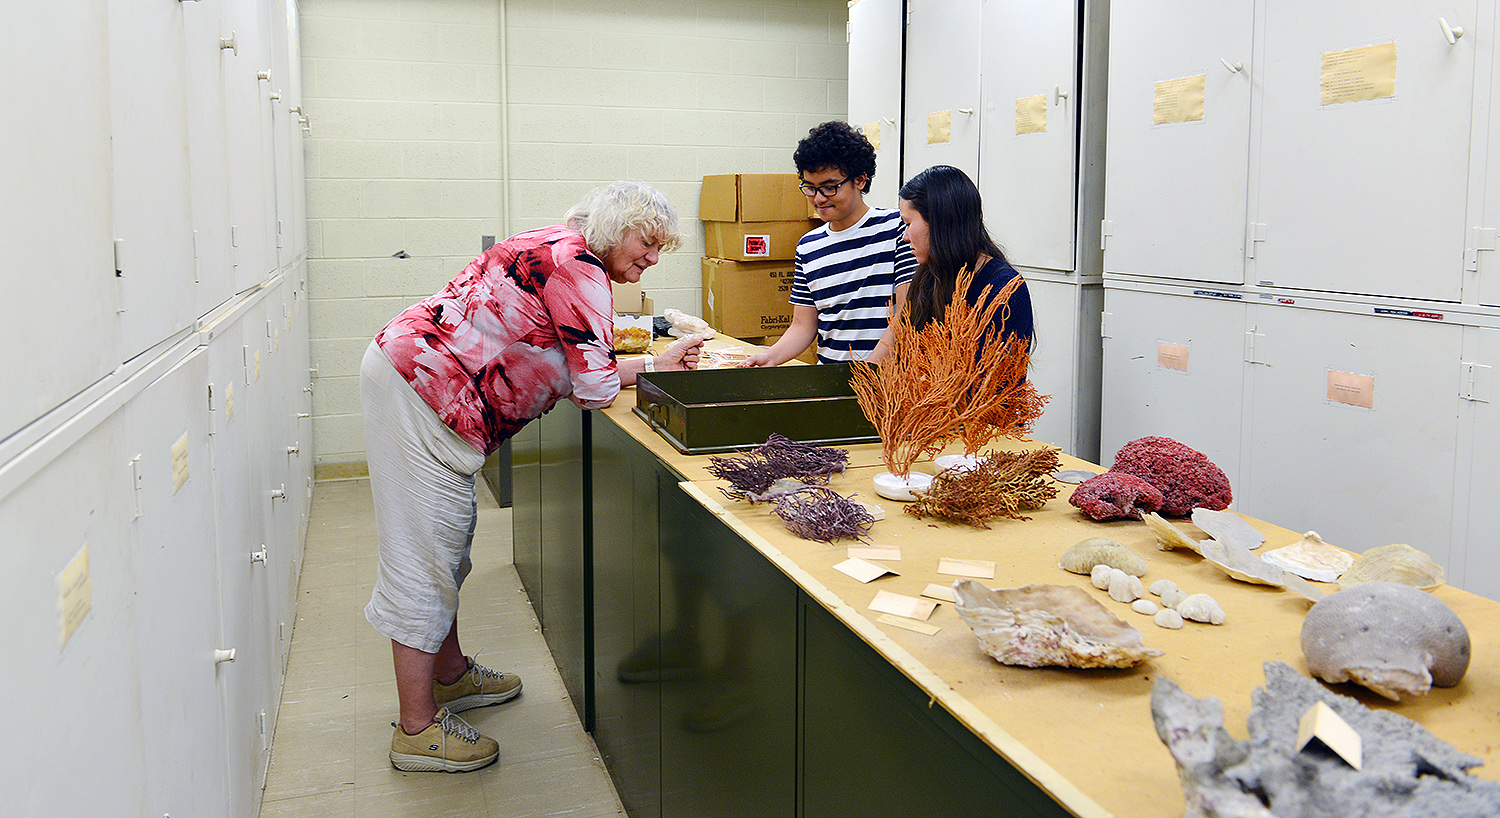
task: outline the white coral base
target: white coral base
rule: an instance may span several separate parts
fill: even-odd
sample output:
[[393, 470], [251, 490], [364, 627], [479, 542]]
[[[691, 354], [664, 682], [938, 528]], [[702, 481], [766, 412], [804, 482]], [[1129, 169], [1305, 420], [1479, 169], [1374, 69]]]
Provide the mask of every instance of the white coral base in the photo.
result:
[[875, 491], [879, 496], [892, 500], [907, 502], [915, 500], [914, 492], [927, 491], [933, 480], [933, 476], [925, 473], [912, 471], [903, 477], [889, 472], [878, 473], [873, 479]]

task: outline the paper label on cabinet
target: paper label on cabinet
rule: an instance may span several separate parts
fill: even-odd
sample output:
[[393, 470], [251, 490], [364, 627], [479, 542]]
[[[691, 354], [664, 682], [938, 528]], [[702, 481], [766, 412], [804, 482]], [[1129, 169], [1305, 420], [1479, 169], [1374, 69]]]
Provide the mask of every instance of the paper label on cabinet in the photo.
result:
[[881, 146], [881, 125], [879, 121], [863, 124], [863, 132], [867, 139], [875, 150], [880, 150]]
[[1188, 371], [1189, 345], [1158, 341], [1158, 367], [1184, 372]]
[[951, 132], [952, 110], [945, 110], [928, 114], [927, 144], [948, 143], [951, 138]]
[[1206, 73], [1191, 76], [1160, 81], [1155, 84], [1153, 123], [1158, 124], [1178, 123], [1204, 120]]
[[926, 620], [935, 609], [938, 603], [934, 600], [918, 598], [882, 590], [878, 592], [870, 604], [870, 609], [882, 613], [919, 620]]
[[189, 476], [189, 456], [188, 437], [185, 432], [180, 439], [173, 444], [171, 451], [171, 468], [173, 477], [174, 493], [182, 488]]
[[1325, 105], [1394, 97], [1397, 57], [1395, 42], [1322, 53], [1321, 104]]
[[66, 643], [91, 608], [91, 582], [89, 570], [88, 548], [86, 543], [64, 569], [55, 577], [57, 593], [57, 609], [59, 625], [59, 647]]
[[896, 574], [891, 569], [857, 558], [850, 558], [833, 566], [834, 569], [849, 576], [862, 583], [867, 583], [886, 574]]
[[995, 563], [991, 561], [950, 558], [946, 557], [939, 560], [938, 573], [942, 574], [983, 579], [993, 579], [995, 575]]
[[235, 413], [234, 406], [234, 383], [230, 382], [226, 388], [225, 406], [226, 408], [226, 421], [232, 421]]
[[1327, 377], [1327, 400], [1339, 403], [1373, 410], [1374, 376], [1330, 370]]
[[1035, 133], [1044, 133], [1047, 129], [1047, 98], [1046, 93], [1028, 97], [1016, 99], [1016, 112], [1015, 131], [1016, 135]]

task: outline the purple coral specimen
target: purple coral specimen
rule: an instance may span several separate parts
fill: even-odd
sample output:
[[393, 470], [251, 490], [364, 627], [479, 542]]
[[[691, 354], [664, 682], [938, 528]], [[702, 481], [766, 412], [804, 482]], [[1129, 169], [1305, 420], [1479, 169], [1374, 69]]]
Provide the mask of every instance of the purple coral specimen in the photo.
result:
[[1164, 501], [1163, 493], [1144, 480], [1131, 474], [1111, 471], [1096, 476], [1079, 485], [1069, 498], [1070, 504], [1078, 508], [1091, 519], [1098, 521], [1126, 518], [1140, 520], [1144, 512], [1155, 512], [1161, 508]]
[[1164, 497], [1160, 512], [1170, 516], [1188, 516], [1195, 507], [1217, 510], [1226, 509], [1232, 500], [1230, 484], [1224, 472], [1200, 452], [1170, 438], [1158, 436], [1148, 436], [1126, 443], [1118, 452], [1111, 470], [1136, 476], [1158, 489]]

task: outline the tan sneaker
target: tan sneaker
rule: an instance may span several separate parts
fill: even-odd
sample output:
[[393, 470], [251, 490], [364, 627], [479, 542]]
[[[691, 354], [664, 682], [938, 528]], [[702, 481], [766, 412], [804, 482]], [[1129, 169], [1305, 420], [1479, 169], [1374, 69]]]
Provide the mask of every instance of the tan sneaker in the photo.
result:
[[472, 658], [468, 658], [468, 670], [454, 683], [445, 685], [433, 680], [434, 699], [438, 707], [445, 707], [454, 713], [477, 707], [499, 704], [511, 700], [522, 692], [522, 680], [515, 674], [498, 671], [476, 663]]
[[391, 762], [398, 770], [462, 772], [480, 769], [496, 761], [499, 754], [498, 742], [482, 735], [474, 728], [445, 708], [439, 708], [432, 724], [416, 735], [407, 735], [398, 723], [393, 723], [394, 731], [390, 754]]

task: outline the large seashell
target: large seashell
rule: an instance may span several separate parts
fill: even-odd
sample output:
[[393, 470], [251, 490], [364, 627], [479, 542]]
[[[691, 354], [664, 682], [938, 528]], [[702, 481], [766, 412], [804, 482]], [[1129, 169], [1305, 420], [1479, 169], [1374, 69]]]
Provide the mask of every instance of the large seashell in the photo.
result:
[[1265, 536], [1253, 527], [1243, 518], [1231, 511], [1221, 511], [1204, 508], [1194, 508], [1191, 514], [1192, 522], [1214, 539], [1222, 542], [1234, 541], [1248, 550], [1258, 549], [1265, 541]]
[[1174, 548], [1180, 548], [1201, 554], [1201, 549], [1198, 543], [1186, 535], [1174, 525], [1155, 513], [1144, 513], [1141, 518], [1153, 532], [1157, 539], [1159, 548], [1163, 550], [1170, 550]]
[[1090, 574], [1095, 565], [1104, 564], [1124, 571], [1133, 576], [1142, 576], [1147, 570], [1147, 561], [1128, 547], [1109, 539], [1096, 537], [1084, 540], [1069, 548], [1060, 558], [1059, 567], [1076, 574]]
[[1141, 633], [1109, 612], [1086, 592], [1078, 587], [1040, 584], [1014, 589], [990, 590], [968, 578], [954, 582], [957, 613], [974, 631], [984, 652], [1005, 664], [1035, 667], [1052, 665], [1074, 667], [1132, 667], [1163, 652], [1144, 646]]
[[1298, 541], [1287, 546], [1268, 551], [1261, 556], [1267, 562], [1294, 574], [1310, 580], [1322, 582], [1334, 582], [1351, 566], [1355, 559], [1354, 554], [1322, 541], [1315, 531], [1309, 531]]
[[1412, 586], [1425, 590], [1430, 590], [1444, 584], [1444, 570], [1429, 555], [1406, 544], [1391, 544], [1370, 549], [1357, 559], [1339, 578], [1340, 585], [1345, 588], [1373, 582], [1394, 582]]
[[1463, 678], [1470, 661], [1470, 638], [1464, 625], [1453, 610], [1436, 597], [1409, 585], [1390, 582], [1374, 582], [1328, 595], [1309, 610], [1301, 631], [1301, 642], [1310, 673], [1330, 683], [1352, 681], [1393, 700], [1426, 694], [1432, 685], [1451, 688]]

